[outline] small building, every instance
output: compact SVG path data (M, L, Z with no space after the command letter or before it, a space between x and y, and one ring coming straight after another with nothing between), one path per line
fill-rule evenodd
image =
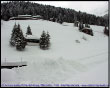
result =
M32 15L18 15L18 17L32 17Z
M85 27L81 30L81 31L92 36L93 36L93 32L91 28Z
M40 15L35 15L37 16L32 16L32 19L35 20L42 19L42 16Z
M19 15L16 17L11 17L10 20L27 20L32 19L32 15Z
M11 17L10 20L36 20L44 18L43 17L39 15L34 16L30 15L19 15L16 17Z
M12 17L8 20L15 20L16 17Z
M26 38L25 36L27 43L27 45L34 46L39 45L39 43L40 39L37 37L33 35L26 35Z
M15 19L22 20L28 20L32 18L32 15L17 15L19 16Z

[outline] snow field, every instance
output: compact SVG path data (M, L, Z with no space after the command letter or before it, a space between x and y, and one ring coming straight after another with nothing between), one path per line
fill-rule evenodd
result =
M16 21L17 25L18 23L20 24L24 34L26 33L28 25L30 25L31 29L33 35L40 37L41 34L43 30L48 31L50 35L51 46L49 50L42 50L37 46L26 46L25 50L20 52L21 51L17 51L15 47L10 47L9 42L10 36L11 38L12 29L15 23L15 21L11 20L6 22L4 21L2 22L1 29L1 57L1 61L4 62L5 60L4 61L5 57L7 62L12 62L21 61L21 57L23 61L27 61L28 66L24 67L14 68L13 69L17 74L19 78L19 83L35 83L33 84L39 83L37 84L44 83L75 83L73 84L90 83L95 84L100 83L104 84L103 83L107 84L108 78L107 74L108 72L107 62L108 60L108 37L106 36L102 33L104 28L104 27L101 26L91 25L91 27L93 30L94 36L91 36L78 31L78 28L73 26L73 23L68 23L64 22L62 25L57 23L52 22L43 20L18 20ZM76 43L76 40L80 41L80 43ZM84 40L83 38L84 37L88 40ZM102 71L101 67L102 68L104 69Z

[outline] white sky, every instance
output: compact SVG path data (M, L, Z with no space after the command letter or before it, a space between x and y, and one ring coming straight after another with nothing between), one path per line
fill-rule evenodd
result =
M51 5L58 7L70 8L76 10L77 11L81 10L80 11L88 13L98 15L96 16L101 16L105 14L104 12L108 10L108 1L32 1L34 2L42 4Z

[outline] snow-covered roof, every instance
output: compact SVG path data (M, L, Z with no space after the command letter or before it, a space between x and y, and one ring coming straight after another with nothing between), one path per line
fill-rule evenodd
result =
M15 17L18 18L31 18L33 17L29 17L23 16L25 17L22 16L20 17Z
M85 26L82 30L86 29L91 30L93 29L86 27Z
M37 36L33 35L26 35L25 38L28 39L39 39Z
M12 17L9 19L14 19L16 17Z
M18 15L18 17L31 17L33 15Z
M34 17L43 17L39 15L35 15L37 16L31 16Z

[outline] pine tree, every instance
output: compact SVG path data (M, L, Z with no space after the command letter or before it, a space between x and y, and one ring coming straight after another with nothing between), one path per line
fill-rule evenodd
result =
M79 31L83 31L82 30L84 27L83 23L81 21L79 24Z
M79 30L80 32L82 28L81 25L81 21L79 24Z
M23 37L17 37L16 42L16 49L19 50L23 50L25 47L27 43L25 38Z
M18 25L18 29L17 27L15 42L16 40L16 49L19 50L23 50L25 47L27 43L25 37L24 39L23 33L21 29L19 23Z
M59 12L58 19L58 23L62 24L63 22L62 14L60 13Z
M41 49L45 49L46 47L46 35L45 31L43 31L40 39L40 47Z
M15 46L16 41L15 43L16 33L17 27L16 22L13 28L11 36L10 43L11 46Z
M25 34L29 35L32 35L31 29L29 25L28 25L27 29L27 33Z
M40 39L40 44L39 44L41 49L45 49L44 50L49 48L50 44L50 36L48 32L47 33L46 35L45 31L43 31Z
M84 28L84 24L82 22L82 28L81 26L82 30Z
M48 31L46 36L47 42L47 48L49 48L50 44L50 36Z

